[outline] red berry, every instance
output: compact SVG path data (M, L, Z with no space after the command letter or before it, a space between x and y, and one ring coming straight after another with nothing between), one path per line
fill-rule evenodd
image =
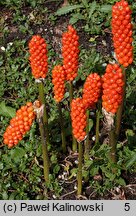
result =
M123 88L124 84L123 77L122 69L116 64L108 64L106 69L106 73L103 75L102 79L103 83L102 85L103 89L102 102L103 109L104 107L107 112L116 113L119 106L122 100L123 92ZM111 85L111 81L112 79L112 83ZM110 73L110 77L109 75Z
M47 55L47 51L46 46L47 46L45 41L42 37L38 35L34 35L31 40L30 39L29 46L30 58L29 58L32 71L32 73L35 79L44 78L46 77L47 72L48 68Z
M98 100L99 96L100 98L101 89L101 85L102 85L100 76L96 73L92 73L94 74L90 74L87 78L83 88L83 102L86 108L86 109L91 108L93 108L95 104Z
M115 3L115 4L112 8L112 21L111 23L112 27L113 39L113 43L115 50L116 57L119 63L125 67L129 67L127 66L132 63L133 59L133 55L132 40L133 42L132 35L132 30L131 17L131 13L132 13L127 1L123 0L120 1Z
M56 102L60 102L63 99L65 91L65 72L62 66L61 65L57 65L57 67L56 65L52 71L52 82L54 86L54 97L56 101Z
M75 98L77 99L73 99L71 105L71 116L73 132L74 137L79 141L81 141L85 139L86 134L85 130L86 126L86 118L87 120L86 113L86 109L84 105L83 100L82 98Z
M68 27L68 31L64 33L63 32L62 39L62 48L63 66L64 70L65 68L66 75L66 79L71 81L77 76L78 66L79 47L78 38L79 40L79 38L75 29L70 25Z
M3 136L4 140L4 142L9 148L13 147L13 146L18 144L19 141L22 140L24 134L26 134L26 132L30 130L30 127L35 117L35 114L33 108L33 104L30 102L29 102L24 106L23 106L16 112L16 116L10 120L10 125L7 127L5 132ZM31 124L29 124L29 121L31 121Z

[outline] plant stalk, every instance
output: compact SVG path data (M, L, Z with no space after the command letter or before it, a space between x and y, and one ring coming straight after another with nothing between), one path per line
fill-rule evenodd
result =
M71 103L73 98L73 88L72 81L69 81L69 95L70 101L70 105L71 107ZM73 132L72 134L72 149L74 152L77 151L77 142L75 138L74 137Z
M100 102L98 102L98 108L96 114L96 135L95 144L98 144L99 142L99 129L100 121L101 107Z
M112 131L109 132L109 144L111 148L110 151L110 158L114 164L115 163L117 162L116 153L116 144L117 144L116 140L115 129L114 128L110 130Z
M39 99L42 105L43 103L44 107L43 120L43 124L45 128L45 131L47 144L48 146L50 142L49 141L49 137L48 122L48 118L47 114L45 101L44 94L44 85L42 81L39 83L38 82L39 92Z
M47 147L46 138L45 130L43 121L43 117L42 116L39 120L38 118L40 132L41 136L42 146L43 158L44 174L44 178L46 182L49 182L49 160Z
M123 68L124 82L123 95L122 102L118 109L116 116L115 127L115 132L117 140L118 140L119 134L120 134L121 124L123 110L124 106L124 102L126 89L126 72L124 67L121 68Z
M86 131L87 137L85 141L85 154L84 152L85 159L89 159L89 151L90 147L89 142L89 115L90 111L88 109L86 112L87 118L87 122Z
M81 143L78 143L78 166L77 181L77 185L78 183L77 188L77 195L81 195L82 193L82 168L83 154L83 142L79 142Z
M59 103L58 104L59 118L60 125L61 127L61 131L62 143L62 147L63 153L66 153L66 142L65 135L64 124L62 110L61 106L61 102Z
M69 81L69 91L70 103L71 104L73 97L73 88L72 81Z

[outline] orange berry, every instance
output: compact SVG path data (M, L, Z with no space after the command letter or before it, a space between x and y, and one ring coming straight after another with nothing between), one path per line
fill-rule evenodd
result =
M33 110L33 104L30 102L29 102L24 106L23 106L16 112L16 116L10 120L10 125L7 127L5 132L3 136L4 140L4 143L10 148L14 146L15 144L16 146L21 139L22 141L23 135L25 135L28 130L29 132L32 123L35 116L35 114Z
M116 113L120 103L121 103L122 99L123 92L123 88L124 84L123 77L122 69L120 68L118 64L108 64L106 68L106 71L102 78L103 84L102 83L103 90L102 101L102 105L105 109L107 112ZM112 75L108 77L107 74L111 74ZM111 78L112 80L112 86L111 83Z
M38 35L34 35L30 41L29 44L29 48L30 56L29 58L32 71L32 73L35 79L44 78L46 77L47 72L48 68L47 55L47 51L46 47L47 47L45 40L40 36Z
M68 31L63 33L62 38L62 48L63 66L64 70L65 68L66 75L66 79L70 81L71 81L77 76L78 66L79 47L78 38L79 40L79 38L75 29L70 25L68 27Z
M58 65L54 67L52 71L52 82L54 86L53 91L54 89L54 99L57 101L55 102L59 102L63 99L65 91L65 72L62 66L60 65Z
M86 126L86 109L84 105L83 100L82 98L76 98L78 99L73 99L71 105L71 116L73 132L74 137L79 141L81 141L85 138L86 134L85 130Z
M132 37L132 33L131 14L132 12L129 6L127 1L123 0L120 1L115 3L113 7L112 8L112 23L111 21L113 38L113 43L115 50L116 57L119 63L125 67L129 67L127 66L132 63L133 59L133 52L132 41L133 41Z
M101 86L102 84L100 76L96 73L92 73L94 74L90 74L87 78L84 85L83 90L83 102L86 108L86 109L91 108L93 108L95 104L98 100L98 99L100 96L101 90Z

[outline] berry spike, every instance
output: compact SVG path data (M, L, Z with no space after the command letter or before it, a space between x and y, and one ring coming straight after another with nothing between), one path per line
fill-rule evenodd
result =
M3 136L4 140L4 144L8 145L9 148L13 147L18 144L19 141L22 140L24 135L29 131L34 119L35 119L35 114L33 108L33 104L30 102L29 102L24 106L23 106L16 112L16 116L10 120L10 125L7 127L5 132Z
M83 90L83 102L86 108L86 109L91 108L92 108L96 105L95 104L98 100L100 96L101 90L102 85L101 78L97 73L92 73L94 74L90 74L87 78L84 85Z
M116 57L119 63L125 67L128 67L133 61L133 51L132 40L133 42L132 33L131 14L132 12L129 6L127 1L123 0L120 1L115 3L115 4L112 8L112 22L111 22L113 38L113 43L115 51Z
M85 106L84 106L82 98L76 98L78 99L73 99L71 105L71 116L72 122L73 134L76 139L80 142L84 140L86 135L86 132L85 131L87 122L86 121L87 119Z
M65 79L65 72L62 66L60 65L58 65L54 67L52 71L52 82L54 86L53 91L54 89L54 97L57 103L58 103L63 99L65 91L65 83L64 85Z
M79 42L78 44L79 35L78 37L76 30L70 25L68 27L68 31L63 33L62 38L62 48L63 66L64 67L66 74L66 79L69 81L73 81L76 76L77 76L78 66L79 47Z
M29 58L32 71L32 73L35 79L44 78L45 78L48 70L47 54L47 50L46 48L47 46L45 41L42 37L38 35L34 35L30 41L29 44L29 48L30 56Z
M124 79L123 75L122 70L119 66L120 65L114 64L108 64L106 68L106 71L102 78L103 83L102 86L103 88L102 103L103 108L108 112L110 112L114 114L116 113L118 108L122 101L123 93Z

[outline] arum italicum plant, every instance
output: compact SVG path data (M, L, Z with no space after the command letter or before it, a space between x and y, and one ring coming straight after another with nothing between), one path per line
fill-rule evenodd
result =
M84 140L86 136L86 130L85 132L87 122L86 109L82 98L75 98L77 99L73 99L71 105L71 115L72 125L73 131L72 131L74 136L78 143L78 167L77 182L78 186L77 193L79 196L82 192L82 170L83 152L83 148Z
M103 112L105 116L107 130L109 131L109 143L111 147L111 154L110 156L113 162L116 162L116 153L115 155L116 147L116 143L114 125L114 117L118 109L120 104L122 103L123 95L123 90L124 82L122 69L120 68L118 64L108 64L106 68L106 71L102 78L103 82L103 91L102 100Z
M44 167L44 177L46 182L50 181L49 180L49 160L48 156L47 147L49 144L49 137L48 124L48 120L46 108L44 92L44 80L45 80L48 69L48 65L47 58L48 60L47 53L47 46L45 41L42 37L38 35L34 35L30 41L29 44L29 48L30 56L29 58L32 71L32 75L34 76L36 83L38 83L39 91L39 96L40 106L36 107L37 117L39 125L42 142L43 157Z
M78 71L78 66L79 48L79 44L78 39L79 41L79 36L78 36L76 31L70 24L68 27L68 31L63 33L62 38L62 51L63 63L63 67L65 71L66 75L66 79L69 83L69 90L70 104L71 104L73 97L73 85L72 83L75 78L76 78ZM72 150L75 151L77 150L77 144L76 140L73 135L72 138Z
M54 86L53 90L54 92L54 98L56 102L58 105L59 117L59 121L61 128L62 145L63 154L64 153L66 153L66 144L65 133L63 117L61 105L61 101L63 100L65 91L65 72L62 66L60 65L58 65L54 67L52 71L52 82Z
M112 7L112 23L111 21L113 40L114 50L116 57L117 60L120 64L122 68L124 76L124 81L125 83L124 88L123 99L121 104L117 112L116 119L116 124L115 133L118 139L118 137L120 132L121 122L123 107L124 99L125 95L126 77L126 69L133 61L133 51L132 40L133 42L132 33L133 33L132 28L131 17L132 11L127 1L123 0L122 0L118 2Z
M90 147L89 140L89 129L88 131L89 125L89 113L90 109L95 109L96 103L97 103L99 98L100 98L101 90L101 85L102 85L101 81L101 77L96 73L93 73L89 75L86 80L83 89L83 96L82 94L83 101L87 111L87 138L85 142L85 157L88 158L89 156L89 151ZM97 118L96 123L97 121L96 128L96 143L100 142L99 141L99 114L100 110L98 110Z
M102 93L102 109L105 120L106 128L109 133L109 145L111 146L110 155L111 160L115 163L117 162L116 153L116 149L117 139L120 132L122 112L125 94L126 76L126 69L133 61L133 55L131 13L132 13L127 1L121 0L112 7L112 23L111 21L114 48L116 58L116 62L108 64L105 72L102 78L96 73L93 73L88 76L83 87L83 91L82 98L73 99L73 87L72 83L77 75L78 67L79 45L78 40L79 38L75 29L69 25L67 32L63 33L62 38L62 48L63 66L59 65L55 66L52 71L52 82L54 86L54 98L58 106L59 116L61 128L62 142L62 149L65 154L66 150L66 142L65 137L61 104L64 97L65 89L65 81L69 81L70 107L70 112L72 123L72 131L73 137L72 150L76 152L78 142L78 170L77 179L78 187L77 192L79 196L82 192L82 175L83 153L85 149L86 158L89 158L89 138L89 132L88 130L89 110L94 108ZM11 119L10 124L7 128L3 136L5 144L10 148L16 146L23 137L27 131L29 131L36 113L39 126L42 142L44 169L44 178L47 183L49 180L49 161L47 147L49 144L48 120L44 94L44 82L48 70L47 53L47 46L45 41L39 34L32 37L29 43L30 61L32 72L39 89L39 99L32 104L31 102L26 103L26 105L21 107L16 113L15 117ZM99 126L100 110L97 111L96 128L96 144L99 143ZM84 140L85 142L85 148L84 145Z
M88 125L87 118L87 110L90 108L94 108L95 104L100 96L101 88L101 80L100 76L96 73L93 73L88 76L84 85L82 98L77 98L72 100L71 107L71 116L72 122L73 134L78 143L78 173L77 178L78 186L77 193L79 196L82 192L82 169L83 155L84 145L84 141L89 135L88 131L86 131L87 123ZM89 155L89 146L88 148L89 143L85 144L85 155L87 159Z
M112 30L113 42L115 55L117 62L121 65L115 64L110 64L107 66L105 75L103 77L103 105L104 109L109 113L105 113L107 125L109 125L109 140L111 147L111 158L113 162L117 162L116 155L116 144L120 133L122 114L125 95L126 77L126 69L133 61L132 31L131 16L132 11L131 10L129 6L127 1L122 0L118 2L112 7L112 23L111 21ZM115 118L115 127L114 124L114 116ZM116 113L116 118L115 116Z

